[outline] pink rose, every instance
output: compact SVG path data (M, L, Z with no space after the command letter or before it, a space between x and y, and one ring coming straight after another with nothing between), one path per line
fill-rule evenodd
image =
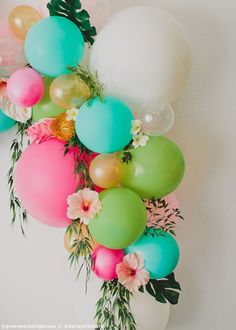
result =
M50 129L50 126L53 120L54 119L49 118L45 118L37 122L33 125L27 130L27 133L32 143L33 142L35 141L38 144L46 141L54 137Z

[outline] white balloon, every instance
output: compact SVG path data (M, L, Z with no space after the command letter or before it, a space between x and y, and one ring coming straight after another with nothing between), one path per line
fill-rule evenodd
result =
M154 297L150 296L147 292L143 293L137 292L139 293L135 293L131 299L131 309L137 324L137 330L164 330L166 327L168 322L170 311L170 307L169 303L163 304L156 301Z
M114 15L104 27L98 35L96 40L91 50L90 61L90 67L93 71L97 71L99 77L102 83L104 83L106 93L122 98L125 101L130 105L136 107L134 110L138 111L146 107L151 103L160 98L164 99L169 103L173 102L181 93L186 83L189 74L191 63L189 46L184 28L176 19L165 12L153 6L137 6L123 10Z

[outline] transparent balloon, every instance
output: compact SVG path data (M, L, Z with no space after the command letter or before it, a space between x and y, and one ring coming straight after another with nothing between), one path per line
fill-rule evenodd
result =
M25 66L27 62L24 52L24 47L23 43L16 39L11 37L7 37L1 40L0 41L0 76L3 77L8 77L16 70Z
M166 134L172 127L174 123L174 112L172 107L167 103L157 103L159 102L152 104L148 109L147 107L146 112L145 112L138 114L138 116L142 123L141 126L144 133L153 136L160 136Z

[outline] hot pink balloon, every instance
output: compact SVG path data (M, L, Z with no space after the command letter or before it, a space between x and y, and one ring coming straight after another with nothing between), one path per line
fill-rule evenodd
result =
M24 107L30 107L36 104L40 101L44 94L44 83L42 78L39 73L34 70L30 68L21 68L14 72L9 79L7 85L7 90L8 96L11 102L16 105Z
M50 226L59 227L67 227L71 222L67 217L67 197L76 191L77 184L74 172L74 151L72 150L64 157L64 143L56 139L52 139L39 144L33 143L24 151L17 164L14 178L16 191L20 201L29 214L41 222Z
M160 226L162 226L164 222L165 216L164 208L157 208L153 207L153 209L149 211L148 212L148 227L153 226L154 223L157 223L157 220L162 220L157 224ZM163 198L167 204L168 202L168 208L171 212L174 209L179 209L180 205L177 197L175 193L172 193ZM177 220L174 214L168 219L176 223L176 219ZM146 202L146 206L149 207L150 207L147 200ZM157 214L159 215L154 215L154 211L155 213L155 214L159 213Z
M116 269L117 264L123 261L124 255L124 251L122 250L115 250L100 246L93 252L92 256L93 260L93 271L97 276L103 280L112 280L116 278L117 278Z

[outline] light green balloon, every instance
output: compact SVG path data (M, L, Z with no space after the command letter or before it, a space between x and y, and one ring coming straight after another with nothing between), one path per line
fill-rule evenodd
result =
M98 195L102 203L102 209L89 224L89 229L95 241L104 246L113 249L123 249L136 241L143 233L145 229L147 220L147 213L143 202L137 194L130 190L125 188L114 188L105 190Z
M50 98L49 92L50 86L53 80L52 78L46 77L45 76L44 81L45 91L42 99L35 107L34 105L32 117L34 122L38 121L43 118L54 118L67 110L63 109L52 102Z
M151 137L145 146L129 150L132 156L132 160L127 164L123 162L122 169L121 185L133 190L143 198L160 198L167 195L175 190L182 180L184 174L185 164L183 156L177 145L170 140L162 136L157 137ZM122 157L123 153L119 155Z

